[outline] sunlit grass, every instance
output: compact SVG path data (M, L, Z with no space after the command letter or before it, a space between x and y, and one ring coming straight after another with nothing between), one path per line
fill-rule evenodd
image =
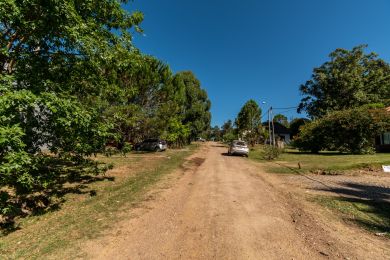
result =
M180 166L189 155L194 152L197 146L193 144L190 148L179 152L174 150L162 153L138 156L134 155L125 157L119 156L107 157L99 156L98 160L115 164L114 172L118 167L125 167L124 175L114 181L106 181L88 184L86 190L94 191L93 195L89 193L81 194L67 194L65 200L60 209L38 216L33 216L20 220L19 225L20 229L0 238L0 259L17 258L42 259L55 254L55 258L64 258L62 254L66 249L73 248L71 252L76 256L81 251L77 249L77 243L86 239L96 238L102 231L113 226L121 219L120 212L133 207L137 203L142 200L142 196L152 185L156 183L164 176ZM73 258L68 254L65 258ZM132 166L137 163L136 169Z
M390 154L383 153L379 153L371 155L360 155L344 154L336 152L323 152L319 154L312 154L299 152L298 150L286 149L286 151L277 158L272 166L268 166L268 170L273 173L305 173L313 171L320 170L331 172L342 172L346 170L372 168L379 168L383 165L390 165ZM262 146L258 146L250 152L250 158L258 161L267 162L264 158L264 153ZM300 164L301 169L298 168Z
M390 239L390 203L386 201L379 201L359 199L348 198L344 198L329 196L317 196L312 200L318 203L341 214L343 219L354 223L359 225L372 232L382 234Z

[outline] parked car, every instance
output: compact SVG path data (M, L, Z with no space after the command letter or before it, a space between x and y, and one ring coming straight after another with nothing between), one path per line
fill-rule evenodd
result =
M206 142L206 140L204 138L200 137L199 136L196 140L200 142Z
M228 154L231 155L242 155L248 157L249 153L249 149L245 141L234 140L230 145L228 150Z
M165 151L167 148L167 144L165 140L157 139L147 139L142 142L135 145L135 147L134 147L136 151Z

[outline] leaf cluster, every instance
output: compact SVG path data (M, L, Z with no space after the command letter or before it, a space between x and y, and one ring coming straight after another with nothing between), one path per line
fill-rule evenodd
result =
M310 151L316 153L322 150L328 150L352 153L355 154L374 153L375 137L379 134L390 130L390 114L383 109L373 109L367 106L362 107L333 112L321 118L302 126L300 134L294 139L294 145L304 151Z

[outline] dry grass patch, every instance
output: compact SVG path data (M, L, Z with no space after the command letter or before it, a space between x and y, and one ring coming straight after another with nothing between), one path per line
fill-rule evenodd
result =
M73 258L69 255L65 256L60 254L66 249L76 256L79 251L77 247L78 242L99 236L103 230L110 228L121 218L121 212L130 208L136 203L142 200L142 196L165 175L182 165L186 158L195 151L196 146L190 146L189 150L184 152L170 151L165 152L166 157L153 158L152 154L138 156L136 155L125 157L118 156L108 157L98 157L97 159L106 163L113 163L116 167L107 173L105 177L113 177L113 179L106 179L100 182L93 182L86 185L82 194L67 194L59 208L45 213L45 214L32 216L22 219L18 223L19 229L1 238L0 243L0 259L26 258L39 259L50 257L61 258Z

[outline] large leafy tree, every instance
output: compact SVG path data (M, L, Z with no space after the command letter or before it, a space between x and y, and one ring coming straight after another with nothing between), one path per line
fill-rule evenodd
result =
M224 123L221 128L222 132L222 135L226 135L225 134L233 131L234 130L233 125L233 124L232 120L229 119L228 121L224 122Z
M299 135L295 138L294 143L299 149L307 151L316 152L323 150L329 150L353 153L357 154L374 152L375 137L381 133L386 132L390 130L390 114L384 109L373 108L369 106L362 106L362 107L332 112L321 118L301 126Z
M229 119L229 120L224 123L221 128L221 134L224 141L229 143L230 142L236 139L237 139L237 132L235 128L234 127L232 120Z
M390 66L375 53L365 53L366 44L356 47L351 50L337 49L329 55L330 60L319 67L314 69L312 78L300 87L301 94L304 96L299 106L298 112L306 111L311 118L319 118L333 111L347 109L361 106L366 104L379 103L388 105L390 100Z
M118 75L124 59L133 49L131 42L131 29L138 30L143 17L139 12L129 13L120 6L127 1L105 0L78 1L56 0L5 0L0 2L0 187L7 186L18 194L37 191L50 186L50 176L53 172L53 168L46 165L47 161L39 153L44 146L58 156L73 158L71 163L77 163L86 155L90 155L104 148L106 141L112 134L112 124L101 116L108 101L119 94ZM5 205L9 198L3 190L0 194L0 215L9 210Z
M182 72L174 76L168 66L154 57L143 54L132 45L132 33L141 31L140 26L144 16L139 12L131 13L125 10L122 5L130 2L126 0L5 0L0 2L0 189L5 186L14 190L18 194L38 191L53 186L50 182L53 178L52 167L41 153L42 148L47 148L58 158L70 158L71 165L77 165L87 156L104 150L108 140L117 143L119 148L125 147L126 142L136 142L143 138L160 136L167 139L171 144L184 145L210 127L210 103L206 91L201 88L199 80L190 72ZM8 198L1 190L0 195L0 216L4 211Z
M250 131L257 128L261 123L261 109L255 101L251 99L251 100L247 101L241 109L237 117L235 122L239 131L241 132L246 131Z
M294 118L290 123L289 127L291 134L291 138L293 138L299 134L300 132L300 128L307 123L311 122L310 121L309 119L305 118Z
M102 102L105 107L104 114L105 120L114 124L114 130L118 135L117 140L120 148L126 142L136 142L146 137L158 136L163 128L164 119L168 120L163 112L164 110L168 116L172 114L166 111L170 106L173 110L176 101L168 91L171 81L172 73L167 65L153 57L140 54L132 51L122 65L122 69L118 72L118 79L113 86L119 89L111 92L117 95L107 100L108 95L104 95L106 102ZM168 96L173 99L168 101Z
M1 32L0 43L2 51L0 55L1 89L1 101L10 105L1 111L3 116L2 127L16 125L24 131L23 141L26 145L25 149L32 154L38 151L44 144L53 152L70 152L82 155L88 155L100 149L104 144L104 139L107 135L106 128L109 124L100 120L101 100L116 95L117 85L116 78L122 62L114 61L122 53L128 53L132 49L129 29L134 28L139 31L138 25L144 17L138 12L130 14L120 6L124 1L46 1L34 0L24 1L8 0L0 2L0 28ZM87 140L101 140L98 142L84 142Z
M190 126L190 131L189 140L195 140L198 136L202 134L210 128L211 116L210 110L211 106L211 103L205 90L201 88L200 82L191 71L185 71L177 74L176 77L178 84L182 84L185 88L185 104L183 108L183 113L184 117L182 123Z
M235 122L237 129L239 133L244 135L247 140L253 145L254 145L256 141L260 136L262 128L261 123L261 113L262 113L261 109L255 101L251 99L247 102L244 105L239 112Z

